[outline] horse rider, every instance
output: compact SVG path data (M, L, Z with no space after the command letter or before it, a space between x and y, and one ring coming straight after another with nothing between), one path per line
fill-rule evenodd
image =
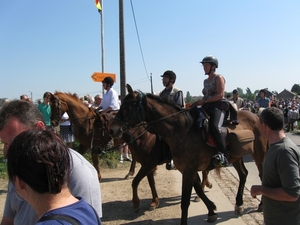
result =
M221 132L221 127L224 121L225 116L228 109L232 108L230 112L232 123L237 124L236 115L236 111L226 99L224 98L225 82L225 78L221 75L216 73L216 69L218 68L218 61L216 57L210 55L203 58L203 60L199 63L202 63L205 75L208 75L208 78L204 80L204 87L202 91L204 97L200 100L196 101L195 104L200 106L200 104L210 117L209 124L210 131L214 138L219 152L212 157L212 161L215 166L228 166L228 155L225 138ZM228 102L228 108L226 109L222 108L227 104L226 102Z
M167 70L161 75L162 79L163 86L166 87L160 92L159 96L164 100L167 101L171 101L183 108L185 104L184 103L184 99L182 90L181 90L174 85L176 80L176 73L171 70ZM170 161L166 163L166 169L170 170L172 169L176 169L172 159Z

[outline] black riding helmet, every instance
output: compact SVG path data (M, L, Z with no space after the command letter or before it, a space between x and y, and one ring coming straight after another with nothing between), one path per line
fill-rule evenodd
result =
M176 75L173 71L169 70L165 71L163 75L160 76L162 77L166 76L170 78L168 79L173 79L173 80L175 84L176 79Z
M102 82L103 83L110 84L111 88L113 86L114 82L114 80L110 77L105 77Z
M218 67L218 62L217 58L211 55L204 57L202 61L199 63L208 63L212 64L216 66L217 69Z

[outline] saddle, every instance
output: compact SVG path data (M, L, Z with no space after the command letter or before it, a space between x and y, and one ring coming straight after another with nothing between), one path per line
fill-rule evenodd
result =
M253 147L253 143L255 138L254 133L250 130L245 129L240 125L231 124L229 120L225 116L221 129L221 133L223 137L226 141L226 145L230 156L237 157L241 157L241 156L254 153ZM197 128L200 131L203 138L207 144L213 147L216 147L216 143L214 138L209 128L209 117L207 113L202 108L198 108L198 113L197 117L194 121Z

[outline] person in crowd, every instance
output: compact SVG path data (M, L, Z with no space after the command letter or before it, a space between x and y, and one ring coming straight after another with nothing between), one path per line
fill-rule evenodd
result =
M289 132L291 129L293 132L294 128L294 124L297 120L298 122L299 117L299 113L298 109L294 103L290 108L288 112L288 123L286 132Z
M9 179L15 187L18 195L33 207L39 220L37 224L49 224L42 221L53 220L52 224L61 224L66 218L75 220L80 224L101 224L99 217L95 210L80 196L73 196L68 188L68 184L71 168L71 157L69 149L60 136L49 130L30 130L22 132L14 138L9 147L7 154L7 168Z
M279 108L273 107L269 107L262 111L260 117L263 133L269 141L270 146L268 150L264 161L262 183L261 185L253 185L251 188L251 196L255 198L255 197L262 194L264 221L266 225L278 225L287 224L300 225L300 178L299 174L300 168L300 152L297 146L290 138L286 136L283 129L284 123L283 113Z
M93 103L94 105L94 98L88 94L84 96L84 100L88 102L88 106L89 108L92 107Z
M209 125L211 132L215 139L218 150L218 154L214 155L212 159L214 165L219 166L228 166L228 155L225 138L221 135L221 127L223 123L226 113L226 111L221 109L219 106L221 102L224 98L225 82L225 78L221 75L216 73L216 69L218 68L218 61L216 57L210 55L205 57L200 63L202 63L205 75L208 75L208 78L204 80L204 87L202 91L204 96L202 99L195 102L196 105L201 105L210 116ZM235 117L231 111L230 113L230 117Z
M73 147L74 137L74 129L73 125L72 125L68 114L66 112L62 115L60 125L60 134L62 138L67 144L68 147L71 148Z
M129 156L129 149L127 143L123 143L120 147L119 145L119 159L120 163L123 163L123 161L130 161L131 163L132 159Z
M33 103L33 100L31 98L27 98L26 101Z
M4 143L3 154L5 159L7 156L8 148L12 139L23 131L32 130L45 130L46 128L42 114L35 105L26 101L14 100L2 107L0 111L0 140ZM101 192L97 172L93 166L81 155L75 151L70 149L71 161L71 165L72 165L69 182L68 186L73 196L80 196L91 205L95 208L100 218L102 217ZM2 218L1 225L13 225L36 224L38 220L38 217L33 208L27 202L17 198L17 191L11 182L9 182L3 217Z
M182 90L175 86L176 78L177 78L175 72L174 72L171 70L167 70L161 75L162 79L162 83L165 88L160 92L159 96L164 100L173 102L183 108L184 108L185 104L184 103L184 98ZM170 160L170 161L166 163L166 169L171 170L176 168L173 162L173 160Z
M43 96L43 102L37 106L39 107L38 108L42 114L45 122L45 124L47 128L51 128L51 108L50 103L51 93L49 92L45 92Z
M270 99L267 97L266 96L267 93L265 89L261 89L259 93L260 98L257 101L257 106L259 111L259 108L265 108L270 107Z
M112 110L119 110L120 106L118 102L118 96L117 92L113 89L114 81L111 77L105 77L102 82L103 86L103 88L106 92L103 97L102 101L100 105L100 109L102 109L103 114Z
M97 109L100 107L102 100L102 99L101 95L97 94L94 98L94 101L95 99L93 106L92 104L92 108Z
M24 94L20 96L20 100L27 100L28 98L29 97L25 94Z
M245 106L244 100L243 99L239 97L239 96L238 92L235 88L232 93L233 95L233 96L231 100L231 102L232 100L234 104L235 103L237 107L237 110L242 110Z
M89 108L89 104L87 100L83 100L82 103L88 108Z

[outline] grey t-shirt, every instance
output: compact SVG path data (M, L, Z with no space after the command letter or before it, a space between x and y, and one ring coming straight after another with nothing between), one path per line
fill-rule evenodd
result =
M299 174L300 166L300 152L298 148L287 136L280 141L274 144L271 144L266 156L263 167L263 174L262 183L264 186L274 188L281 187L290 195L294 197L298 197L298 200L294 202L278 201L269 198L265 196L262 196L263 204L264 219L266 225L278 225L287 224L300 225L300 178Z
M72 194L76 197L81 197L95 209L101 219L102 215L102 211L101 190L99 181L97 173L94 167L81 155L74 150L70 150L72 158L72 168L70 176L69 187ZM4 211L4 217L10 218L14 218L14 225L32 225L37 223L38 219L34 209L24 200L18 198L15 188L11 182L9 182L8 189Z

